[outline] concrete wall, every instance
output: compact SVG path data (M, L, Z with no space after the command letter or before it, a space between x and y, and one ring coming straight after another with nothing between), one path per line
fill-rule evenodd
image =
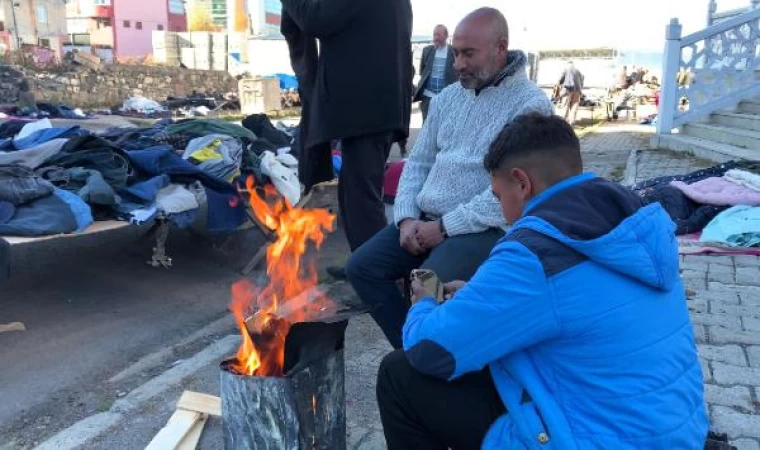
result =
M238 86L237 80L226 72L208 71L198 71L174 68L122 65L105 65L99 72L84 70L61 74L42 72L26 74L38 101L62 102L73 107L90 108L103 108L121 106L127 98L138 95L147 97L157 101L163 101L169 96L185 96L195 91L203 93L216 93L237 92Z

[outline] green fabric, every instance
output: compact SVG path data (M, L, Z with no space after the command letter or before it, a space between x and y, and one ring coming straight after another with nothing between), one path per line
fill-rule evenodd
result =
M214 119L191 119L173 124L167 127L166 132L169 135L182 134L197 137L206 136L210 134L220 134L242 139L244 138L253 141L257 139L254 133L247 129L241 126L236 124Z

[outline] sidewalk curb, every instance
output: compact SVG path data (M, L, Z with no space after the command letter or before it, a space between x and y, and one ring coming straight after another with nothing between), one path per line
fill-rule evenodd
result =
M198 372L209 364L219 361L224 357L233 353L240 341L240 337L236 335L230 335L215 342L188 359L173 367L130 392L127 396L115 402L109 411L88 417L63 430L36 447L35 450L75 450L86 444L87 442L100 436L126 419L129 413L139 409L151 399L172 388L185 379Z

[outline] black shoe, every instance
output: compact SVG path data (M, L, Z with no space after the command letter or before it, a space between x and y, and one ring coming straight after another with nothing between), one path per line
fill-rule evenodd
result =
M345 267L341 267L333 266L332 267L328 267L326 270L327 272L333 279L338 280L346 280L347 278Z

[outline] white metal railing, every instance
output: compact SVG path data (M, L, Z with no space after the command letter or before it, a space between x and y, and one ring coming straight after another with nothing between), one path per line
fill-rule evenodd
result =
M734 106L744 99L760 94L760 85L757 81L756 72L760 67L760 7L718 23L686 37L681 36L682 27L677 19L672 19L667 28L657 134L670 134L673 129L692 121L699 120L718 110Z

